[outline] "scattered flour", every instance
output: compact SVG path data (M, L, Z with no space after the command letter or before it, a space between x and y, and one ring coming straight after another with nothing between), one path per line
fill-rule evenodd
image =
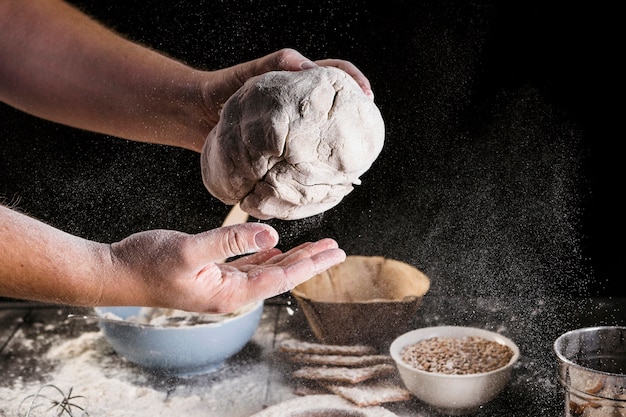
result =
M231 313L225 314L214 314L189 312L185 311L165 308L143 307L139 309L137 315L124 318L120 317L113 313L109 312L102 315L104 318L112 320L126 320L131 322L156 326L179 327L216 323L248 312L256 307L257 303L250 303Z
M17 377L11 387L0 387L0 416L23 416L28 408L27 403L20 405L25 397L35 394L45 384L54 385L66 393L72 388L72 395L85 396L74 401L77 405L86 406L89 416L108 417L149 416L224 417L223 399L238 393L239 398L250 398L250 393L264 384L255 384L248 372L236 377L221 378L203 376L201 387L182 381L171 382L157 380L150 374L139 370L116 355L100 331L84 333L77 338L54 345L47 352L44 359L55 365L43 384L39 382L27 383ZM229 408L228 415L249 417L255 410L237 410L239 403L226 404ZM59 393L52 388L44 390L47 396L55 398ZM40 407L40 411L45 411L48 407ZM258 394L263 398L264 392ZM260 378L257 372L256 381ZM243 406L251 407L255 404Z

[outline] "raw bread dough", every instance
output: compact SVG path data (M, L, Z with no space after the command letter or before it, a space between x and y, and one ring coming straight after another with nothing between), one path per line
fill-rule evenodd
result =
M204 184L211 194L227 204L239 203L242 209L258 219L278 218L288 220L298 219L322 213L338 204L360 181L359 177L368 170L381 151L384 143L384 123L378 107L362 91L353 78L340 69L332 67L320 67L296 72L274 71L249 79L224 105L219 122L210 133L202 152L202 173Z

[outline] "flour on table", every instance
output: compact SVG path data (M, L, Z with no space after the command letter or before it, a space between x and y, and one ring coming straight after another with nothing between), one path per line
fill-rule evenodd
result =
M154 417L225 417L223 405L216 400L239 392L239 398L250 396L261 387L258 375L247 373L238 374L236 369L225 371L225 378L215 375L206 376L207 382L200 387L186 386L184 381L171 386L156 383L152 374L143 372L114 353L101 331L84 333L79 337L53 345L45 354L45 360L55 365L49 374L43 376L43 381L25 381L18 377L10 386L0 387L0 416L11 416L26 415L28 401L19 408L24 398L35 393L45 385L53 385L66 393L72 388L72 395L84 396L71 401L86 408L89 416L108 417L147 416ZM252 415L240 404L229 404L229 415L240 417ZM41 392L52 399L60 399L53 387ZM46 406L36 409L42 412L48 410ZM76 409L74 415L80 416Z
M256 218L263 219L278 218L288 220L304 218L321 213L335 206L360 183L360 176L366 172L381 152L384 140L384 124L380 112L374 102L364 94L354 79L340 69L332 67L320 67L302 71L274 71L249 79L224 105L219 122L209 134L202 153L202 173L205 186L215 197L228 204L240 203L241 208Z

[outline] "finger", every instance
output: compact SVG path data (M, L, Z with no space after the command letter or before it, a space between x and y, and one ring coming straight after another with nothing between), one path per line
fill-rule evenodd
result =
M317 64L302 55L302 54L295 50L290 48L285 48L268 56L270 62L273 61L275 62L272 64L273 70L296 71L313 68L317 66Z
M239 258L228 263L228 265L234 267L243 272L248 272L262 265L279 265L297 261L306 257L314 255L317 252L338 247L337 243L331 239L324 239L318 242L309 242L303 243L285 253L276 248L246 256ZM306 249L312 245L316 245L317 249Z
M273 248L278 242L278 234L275 229L268 225L260 223L247 223L214 229L194 236L193 245L189 253L193 253L193 259L195 263L201 266L207 262L213 262L217 260L263 251Z
M245 63L239 64L231 68L241 85L250 78L271 71L296 71L311 68L317 65L294 49L286 48L257 59Z
M228 264L235 267L241 271L247 273L261 266L274 265L285 265L290 262L294 262L300 259L314 255L319 249L316 251L306 249L314 243L308 242L290 250L288 253L283 253L274 247L275 252L272 254L268 251L266 251L240 258Z
M273 264L267 264L239 267L236 261L224 264L214 265L217 271L208 270L201 280L196 280L195 284L208 283L205 290L197 292L201 294L210 294L209 300L203 298L197 301L205 306L210 303L210 310L217 312L232 311L238 307L256 300L266 299L285 292L328 268L345 260L345 253L340 249L336 248L336 243L330 239L324 239L323 241L301 245L300 250L291 253L291 261L283 265ZM304 251L310 255L296 258L295 254L302 254ZM273 257L269 262L282 257L281 253ZM220 278L212 274L219 270ZM253 258L261 254L256 254L245 258Z
M264 263L276 256L282 253L279 249L275 248L255 253L250 255L244 256L228 262L229 265L236 268L240 270L245 270L241 268L247 268L248 270Z
M312 68L316 66L332 66L343 70L355 80L365 94L373 100L374 96L369 79L352 63L346 60L334 59L330 59L318 60L314 62L308 59L293 49L284 49L268 56L269 60L276 60L278 68L274 68L274 70L279 69L291 71L295 71Z
M335 248L319 252L309 257L303 258L285 265L267 265L255 269L248 274L248 294L261 294L266 298L281 294L292 289L303 282L324 271L331 267L344 261L346 256L345 252L338 248Z
M316 61L316 64L323 66L331 66L336 67L341 69L351 76L357 83L361 88L365 94L373 100L374 96L371 86L370 82L368 79L355 65L348 61L335 59L325 59Z
M330 238L326 238L315 242L307 242L299 245L266 261L265 264L284 265L296 262L299 260L312 256L319 252L338 248L337 242Z
M374 96L370 82L366 76L353 64L349 61L336 59L326 59L313 62L295 50L290 48L285 48L255 60L240 64L231 68L241 85L251 77L271 71L283 70L288 71L296 71L308 69L318 66L333 66L341 69L351 76L357 83L365 94L373 100Z

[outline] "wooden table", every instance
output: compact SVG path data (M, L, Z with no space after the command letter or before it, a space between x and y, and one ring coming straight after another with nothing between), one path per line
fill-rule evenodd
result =
M306 340L313 340L308 325L296 305L288 297L278 297L267 301L261 323L251 342L221 369L212 373L188 378L164 378L148 373L117 356L103 338L96 323L67 319L68 313L84 313L90 310L0 300L0 416L17 416L16 403L44 384L53 384L88 398L92 406L87 405L90 416L193 416L248 417L268 407L297 397L294 390L300 382L290 377L292 367L276 349L277 339L286 334ZM624 325L626 317L626 299L538 299L525 301L493 298L470 299L427 296L411 327L439 325L469 325L498 331L518 342L521 352L521 359L515 368L511 382L500 396L478 412L478 416L496 416L563 415L562 393L556 377L556 360L552 351L552 343L559 334L574 328L599 325ZM390 404L385 407L399 416L439 416L436 411L415 399L404 403Z

